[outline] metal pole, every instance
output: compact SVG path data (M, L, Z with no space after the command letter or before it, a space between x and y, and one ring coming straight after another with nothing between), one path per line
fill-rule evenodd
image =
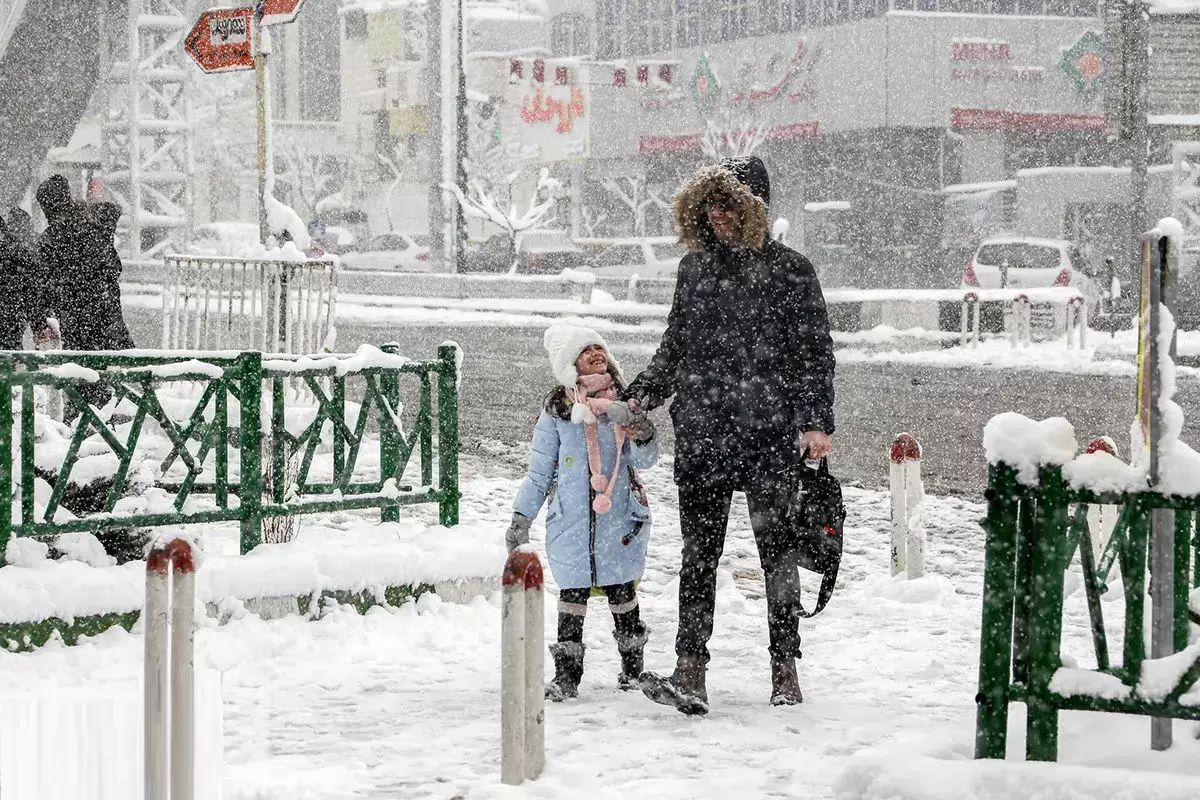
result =
M430 152L430 172L432 176L429 189L428 204L430 243L430 257L436 269L447 271L444 231L445 221L444 190L440 185L444 171L443 162L443 97L442 33L443 0L429 0L428 7L426 46L426 79L429 101L426 107L430 110L428 125L428 137Z
M1149 23L1148 8L1143 0L1124 0L1123 29L1128 69L1128 155L1131 171L1130 222L1134 264L1138 263L1142 233L1149 229L1147 213L1148 171L1150 136L1148 119L1149 89Z
M267 64L270 48L265 46L263 26L261 24L261 4L256 9L252 19L251 28L255 51L257 126L258 207L260 240L265 245L270 235L270 229L266 207L268 156L268 131L269 99L267 91Z
M467 183L466 162L469 158L468 149L468 109L465 67L464 42L464 17L462 0L457 0L457 59L456 134L455 163L455 179L458 186L465 192ZM456 203L454 207L454 227L455 231L454 254L454 270L457 274L465 270L466 245L467 235L464 215L460 206Z

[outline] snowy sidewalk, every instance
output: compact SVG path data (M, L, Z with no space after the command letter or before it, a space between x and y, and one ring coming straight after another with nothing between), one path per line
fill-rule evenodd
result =
M614 688L618 662L606 605L594 599L586 628L587 660L579 701L547 705L548 769L541 780L516 789L499 785L499 597L457 605L429 596L394 610L335 611L315 622L294 618L265 622L251 616L203 629L197 638L205 660L223 672L226 749L225 800L338 800L354 798L744 798L1027 797L1026 791L1004 793L1004 781L939 784L936 770L927 774L927 791L911 795L888 789L878 775L927 763L969 759L973 748L983 541L982 506L951 498L927 498L927 577L910 583L888 579L888 500L886 494L847 488L846 552L838 591L825 613L803 624L804 656L799 669L807 701L800 707L771 709L762 582L743 500L736 497L722 566L709 686L712 710L707 718L689 718ZM1200 749L1187 724L1176 723L1176 748L1165 754L1150 753L1146 719L1064 713L1061 760L1078 764L1200 775ZM13 692L135 679L141 669L141 636L115 630L75 648L49 647L27 656L0 653L0 669ZM651 630L647 667L662 670L672 666L679 544L678 520L669 461L645 473L656 519L642 595L644 615ZM492 527L502 537L515 487L513 464L463 464L463 521ZM1070 580L1064 650L1084 661L1091 648L1079 582ZM1103 783L1113 792L1066 795L1066 784L1039 797L1144 797L1134 772L1110 772ZM1015 712L1009 753L1016 759L1022 749L1021 713ZM1039 766L1051 786L1063 772ZM547 601L547 631L553 631L554 599ZM539 547L544 530L540 518L532 531ZM1197 779L1173 777L1184 788ZM1166 779L1143 775L1155 787Z

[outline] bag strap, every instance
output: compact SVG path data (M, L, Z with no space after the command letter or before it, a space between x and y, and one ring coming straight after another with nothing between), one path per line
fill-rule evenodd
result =
M815 608L811 613L805 610L802 604L798 603L799 611L800 615L805 618L810 618L815 616L823 610L832 596L835 586L839 567L835 566L833 570L827 573L823 576L821 585L818 595L817 604Z

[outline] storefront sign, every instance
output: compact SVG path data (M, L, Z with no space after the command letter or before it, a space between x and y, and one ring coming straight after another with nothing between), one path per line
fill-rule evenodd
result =
M1103 38L1098 33L1089 30L1070 48L1064 51L1060 64L1062 70L1074 84L1078 93L1085 96L1093 96L1105 83L1107 52Z
M510 99L509 108L516 111L510 118L510 140L522 143L521 151L513 154L522 159L546 163L587 157L589 149L589 100L587 88L587 67L573 67L565 71L566 84L559 81L563 76L557 69L548 75L544 73L544 65L536 65L529 81L519 80L511 84L508 95Z
M954 61L1007 61L1012 59L1012 51L1009 42L983 39L962 39L951 42L951 56Z

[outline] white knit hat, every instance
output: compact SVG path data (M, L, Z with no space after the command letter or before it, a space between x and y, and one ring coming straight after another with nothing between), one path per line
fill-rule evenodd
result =
M602 336L593 329L581 326L560 324L552 326L545 331L543 342L549 356L553 373L556 378L563 386L574 387L579 380L575 365L578 356L588 347L596 343L605 349L609 363L614 371L620 375L620 366Z

